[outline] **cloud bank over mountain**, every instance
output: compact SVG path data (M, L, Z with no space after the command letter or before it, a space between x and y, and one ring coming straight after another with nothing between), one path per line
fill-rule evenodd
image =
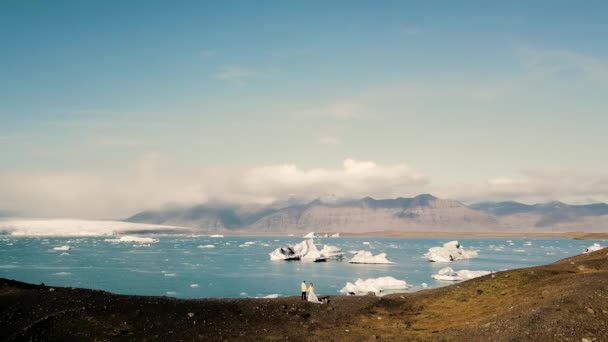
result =
M157 155L147 155L128 165L117 167L118 171L113 173L85 172L0 170L0 210L25 216L91 218L123 218L139 211L169 206L173 207L197 205L212 202L265 205L290 199L309 201L319 198L355 199L370 196L376 198L394 198L428 192L470 203L491 200L518 200L528 203L535 203L558 199L574 203L606 202L608 192L608 176L598 174L527 172L511 177L497 177L481 184L457 186L443 189L433 183L429 176L405 163L386 164L345 158L340 167L328 168L305 168L292 163L264 165L243 169L221 167L189 168L178 165Z

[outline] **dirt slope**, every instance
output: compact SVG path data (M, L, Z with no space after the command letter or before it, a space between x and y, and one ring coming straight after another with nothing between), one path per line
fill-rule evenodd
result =
M608 249L574 257L546 266L502 272L444 288L379 298L373 296L353 297L333 297L328 305L318 305L300 301L299 297L272 299L224 299L180 300L164 297L121 296L99 291L32 285L0 279L0 340L101 341L163 340L170 341L274 341L279 340L302 341L366 341L373 340L396 341L581 341L608 341Z

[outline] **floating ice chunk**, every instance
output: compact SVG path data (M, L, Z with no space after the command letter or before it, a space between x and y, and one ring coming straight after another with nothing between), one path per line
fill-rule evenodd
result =
M66 252L64 252L59 255L61 256L69 256L70 254Z
M340 237L340 233L335 233L331 235L332 238L339 237Z
M386 253L381 253L374 256L371 252L362 250L357 252L353 257L349 262L349 263L372 264L391 264L394 262L389 261L386 257Z
M217 234L211 234L213 235L209 235L209 237L214 238L223 238L224 236L225 235Z
M366 245L370 245L370 242L364 242L361 244Z
M215 248L215 245L209 244L207 245L200 245L196 248L206 249Z
M52 275L59 276L64 276L71 275L71 273L69 272L57 272L59 273L55 273Z
M166 294L170 296L175 296L177 293L178 292L172 291L167 291Z
M471 279L483 276L493 272L487 271L474 271L466 270L454 271L451 267L446 267L440 270L439 270L437 274L431 276L433 279L447 281L459 281Z
M62 246L54 247L53 250L58 251L68 251L72 248L70 246L66 245Z
M239 245L239 247L250 247L250 245L248 244L243 244Z
M261 297L256 297L258 298L271 299L275 299L279 297L281 295L277 294L271 294Z
M323 248L320 252L321 255L329 259L339 259L343 258L344 254L341 249L335 246L326 245L325 244Z
M307 239L293 246L289 246L278 248L269 254L271 260L298 260L319 262L320 261L324 261L328 258L320 254L314 243L313 239Z
M425 288L424 289L428 288L428 284L426 283L422 283L421 286L421 288Z
M407 289L408 286L405 280L399 280L394 278L390 276L384 276L386 277L372 278L363 280L362 278L357 279L354 283L348 282L339 292L350 294L355 294L357 295L366 294L369 292L373 292L377 295L383 292L390 290L402 290Z
M474 258L478 256L478 252L474 250L466 250L462 248L458 241L451 241L446 243L441 247L433 247L429 249L429 252L424 255L428 259L433 262L450 262L458 260Z
M164 273L164 276L167 277L174 277L177 275L174 273Z
M314 232L311 232L307 234L303 236L303 237L307 239L316 238L318 237L318 234Z
M600 250L606 248L605 246L602 246L597 243L594 243L594 244L586 248L584 252L582 253L588 253Z
M191 284L190 287L193 288L199 288L199 284L194 283L196 284Z
M247 241L249 242L245 242L244 245L253 245L257 243L253 241Z
M133 242L143 244L158 243L159 241L160 240L154 238L148 237L143 237L128 235L123 236L119 237L121 238L105 239L104 241L116 243Z

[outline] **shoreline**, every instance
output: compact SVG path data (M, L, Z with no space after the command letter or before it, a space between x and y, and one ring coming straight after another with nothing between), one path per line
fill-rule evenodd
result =
M373 232L351 233L345 233L339 232L340 236L334 238L347 237L368 237L391 238L497 238L567 238L579 240L608 240L608 232L586 232L582 231L572 232L507 232L485 231L461 232L439 231L371 231ZM179 234L161 233L157 234L150 232L144 234L136 232L124 232L126 233L107 235L13 235L7 234L0 237L21 238L65 238L88 237L110 237L126 235L163 236L209 237L214 234L224 235L224 238L229 237L252 237L256 236L281 237L292 237L303 238L303 232L294 233L284 232L280 233L262 232L207 232L199 234ZM331 235L337 232L318 232L321 238L332 238ZM322 236L326 234L330 235L327 237Z
M178 299L170 297L119 295L97 290L29 284L0 278L0 327L0 340L39 340L60 341L69 336L72 341L107 340L156 340L187 341L197 340L264 341L314 341L375 340L392 341L415 340L422 341L521 340L536 341L559 340L608 340L608 296L602 295L608 280L608 249L560 260L548 265L504 271L444 287L409 293L389 294L385 296L331 296L329 304L317 304L301 301L297 295L273 299L233 298Z

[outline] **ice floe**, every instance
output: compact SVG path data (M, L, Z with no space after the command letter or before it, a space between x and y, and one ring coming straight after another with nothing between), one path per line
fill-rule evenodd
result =
M58 251L68 251L72 248L70 246L66 245L62 246L54 247L53 250Z
M196 248L205 249L215 248L215 245L209 244L207 245L200 245Z
M270 294L262 297L258 297L256 298L270 299L274 299L279 298L280 295L278 294Z
M370 264L391 264L394 262L389 261L386 256L386 253L381 253L377 255L373 255L370 251L359 250L361 251L357 251L349 262L349 263Z
M376 295L391 290L404 290L408 288L408 286L405 280L398 280L393 277L389 276L384 276L386 277L372 278L364 280L360 278L353 283L349 282L340 290L340 292L353 295L359 295L366 294L373 291Z
M213 235L209 235L209 237L214 238L223 238L224 236L225 235L217 234L211 234Z
M311 232L307 234L303 236L303 237L307 239L316 238L318 237L318 234L315 232Z
M269 253L270 260L292 260L313 261L315 262L324 261L328 258L321 255L321 254L315 245L313 239L308 239L292 246L281 247L274 250L273 252Z
M328 245L324 245L323 250L322 248L320 252L321 256L325 257L329 259L339 259L343 258L344 254L342 250L339 248L335 246Z
M433 247L429 249L429 252L424 255L428 259L433 262L449 262L466 259L474 258L478 256L478 252L474 250L466 250L462 248L458 241L449 241L451 242L444 243L442 247Z
M600 250L605 248L605 246L601 246L600 244L596 243L594 243L594 244L586 248L584 252L582 253L588 253Z
M142 244L158 243L159 241L158 239L149 237L142 237L129 235L125 235L118 238L105 239L104 241L115 243L121 243L130 242Z
M340 233L335 233L330 236L333 238L340 237Z
M487 271L477 271L463 270L455 271L449 267L445 267L438 271L438 273L432 276L433 279L445 281L459 281L471 279L483 276L493 272Z
M196 284L191 284L190 287L193 288L199 288L199 284L194 283Z

